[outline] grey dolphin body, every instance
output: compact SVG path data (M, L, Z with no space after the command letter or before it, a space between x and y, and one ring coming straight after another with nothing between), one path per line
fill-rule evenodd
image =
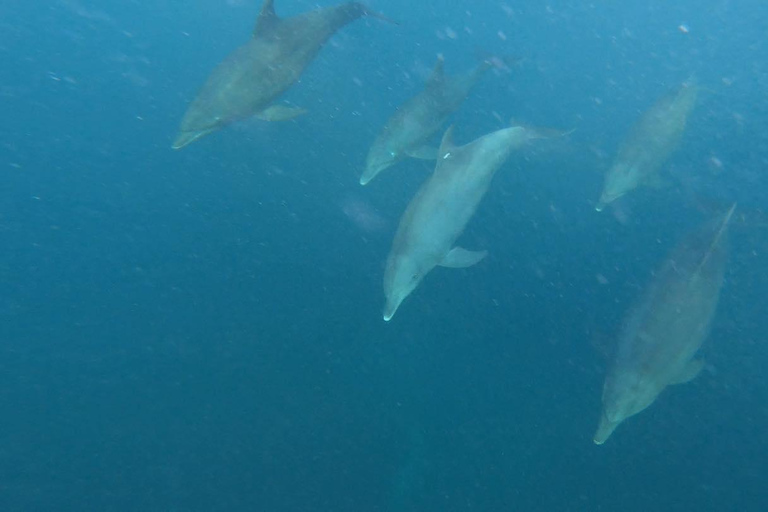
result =
M276 121L289 119L306 112L302 109L270 104L297 81L304 70L317 55L326 41L340 28L364 15L371 14L360 2L349 2L333 7L321 8L281 20L275 13L273 0L265 0L251 39L233 52L215 68L183 117L177 137L172 147L178 150L199 138L235 121L256 115L265 120Z
M642 115L620 147L616 158L606 175L602 193L595 210L601 211L610 203L641 185L652 183L663 164L678 146L686 127L687 120L696 103L698 88L694 83L684 83L679 89L663 97L652 107Z
M595 444L603 444L621 422L647 408L667 386L691 381L703 367L703 359L697 357L697 352L708 335L723 283L727 254L727 226L735 208L735 204L726 214L706 224L684 239L665 262L640 301L630 312L620 334L616 354L605 380L602 397L602 412L594 439Z
M464 146L457 147L452 144L452 127L446 132L439 150L437 164L433 174L422 186L408 206L402 217L387 260L383 284L386 300L383 317L386 322L391 319L402 302L417 286L428 272L438 265L455 268L468 267L480 261L487 253L468 251L454 245L485 194L495 173L513 151L534 136L532 131L518 126L492 132Z
M367 156L365 169L360 178L360 185L366 185L380 173L408 156L426 159L435 159L436 151L425 146L429 139L440 130L450 115L457 110L485 71L492 67L491 62L482 62L474 69L461 75L446 77L443 70L443 59L439 58L431 75L422 91L399 107L395 113L386 123L375 140Z

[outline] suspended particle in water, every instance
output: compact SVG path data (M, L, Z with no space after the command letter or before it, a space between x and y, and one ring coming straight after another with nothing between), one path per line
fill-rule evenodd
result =
M688 34L690 32L690 28L687 24L683 23L678 26L678 30L682 33L684 34Z

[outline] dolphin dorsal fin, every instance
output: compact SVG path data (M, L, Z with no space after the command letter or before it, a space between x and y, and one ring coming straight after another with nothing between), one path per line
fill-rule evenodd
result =
M446 131L443 136L441 142L437 155L438 163L443 160L449 157L451 152L455 147L453 140L454 126L455 125L451 125Z
M736 208L737 204L735 202L725 214L710 246L704 257L697 267L694 275L698 274L707 262L711 255L715 247L720 241L726 231L731 218Z
M438 58L427 82L427 87L430 87L440 83L444 80L444 58L442 55L438 55Z
M276 13L274 7L274 0L265 0L255 25L253 35L255 37L268 31L280 21Z

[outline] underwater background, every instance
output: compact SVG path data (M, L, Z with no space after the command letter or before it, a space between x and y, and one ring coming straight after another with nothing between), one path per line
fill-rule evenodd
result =
M126 1L106 0L3 1L0 10L0 511L499 511L763 511L768 509L768 314L768 224L762 215L768 193L768 7L760 0L610 2L368 1L400 25L367 18L347 26L332 39L285 98L310 112L285 124L248 121L226 128L179 152L169 149L180 118L213 66L249 37L261 4L254 0ZM487 259L469 270L434 270L390 323L381 321L383 266L399 216L434 164L409 159L364 189L357 183L367 150L380 127L398 105L420 91L439 53L449 74L468 70L487 53L520 59L510 70L488 73L452 119L460 144L507 125L510 118L576 132L517 152L500 171L461 240L463 246L490 250ZM731 249L726 280L705 352L709 366L696 381L664 392L655 405L622 425L604 446L593 445L608 350L626 312L679 239L712 215L702 204L735 203L744 215L731 226ZM639 190L602 214L594 211L605 173L620 142L640 113L692 75L703 89L680 148L666 164L671 187ZM277 0L277 13L285 17L315 8L319 2Z

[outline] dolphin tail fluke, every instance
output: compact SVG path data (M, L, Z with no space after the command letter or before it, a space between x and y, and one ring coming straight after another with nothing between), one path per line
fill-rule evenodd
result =
M514 118L510 120L510 126L518 126L524 129L528 135L528 139L539 139L560 138L569 135L577 129L574 128L567 130L545 127L535 127L518 121Z
M397 21L369 8L363 4L358 2L352 2L361 9L362 15L379 19L388 23L395 25L401 25Z

